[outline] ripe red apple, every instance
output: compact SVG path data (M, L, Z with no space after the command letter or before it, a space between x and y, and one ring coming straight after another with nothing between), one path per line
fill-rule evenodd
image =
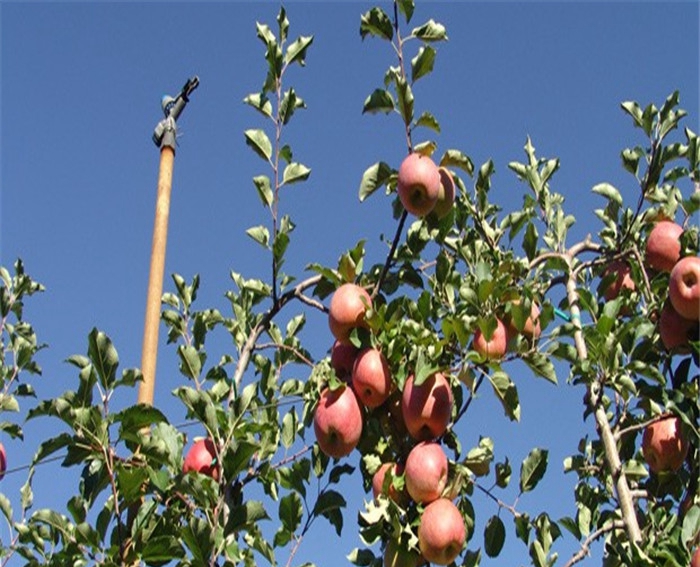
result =
M441 182L437 200L432 212L435 214L438 219L442 219L450 212L453 207L456 195L454 179L450 171L443 167L439 167L439 171Z
M505 354L507 349L508 335L506 328L502 321L498 318L497 325L489 339L483 334L480 328L475 331L472 348L484 358L488 360L492 360L502 358Z
M670 302L666 302L662 308L658 323L659 333L664 347L669 351L674 351L683 354L690 352L689 339L696 334L698 322L689 320L682 317L675 310Z
M323 390L314 414L314 429L318 444L322 452L330 457L339 458L349 455L357 445L360 439L363 425L362 420L362 411L353 390L347 386L342 386L333 391L328 388Z
M369 408L375 408L381 405L388 399L392 387L391 375L386 357L379 350L370 347L360 351L355 360L352 375L352 386L358 398L363 405Z
M409 495L416 503L428 504L441 496L446 486L448 478L448 462L447 457L441 445L433 441L423 441L415 446L410 452L406 461L405 470L405 485Z
M508 316L506 321L508 334L513 336L519 333L531 339L537 340L541 334L541 328L539 318L540 312L540 308L535 302L531 302L530 314L526 320L521 331L518 330L513 319L512 314ZM516 299L511 302L514 307L521 303L520 299Z
M398 172L397 191L402 204L408 212L417 216L424 216L431 212L435 206L438 199L441 183L441 177L437 166L430 157L424 156L418 153L411 153L402 162Z
M398 477L404 474L405 466L400 463L388 462L382 464L372 477L372 489L374 499L377 499L381 493L399 504L405 500L405 492L397 490L393 485L392 481L394 477ZM391 469L391 474L387 476L387 474Z
M665 472L675 472L682 466L688 451L688 442L682 432L680 418L671 415L647 426L644 431L642 441L642 453L652 473Z
M645 262L648 267L661 272L670 272L680 257L681 250L680 237L683 232L683 228L675 222L663 220L656 223L648 236L645 257Z
M185 457L182 469L185 474L192 471L203 474L217 480L219 479L220 471L220 467L217 458L216 446L211 438L203 438L195 441Z
M700 257L689 256L683 258L677 262L671 271L669 282L669 297L674 308L681 316L687 319L695 321L700 320Z
M395 539L392 539L387 542L384 553L383 560L383 567L416 567L419 565L420 557L415 551L403 549Z
M415 380L413 375L409 376L405 384L402 399L402 412L406 426L411 436L419 441L436 438L444 434L450 421L453 403L453 395L448 381L442 373L438 372L428 377L421 385L414 385Z
M343 343L336 339L331 348L330 363L338 378L349 383L352 377L352 372L355 360L359 350L355 345Z
M368 292L360 286L352 283L346 283L338 287L331 299L329 310L329 326L332 333L336 339L344 343L349 343L349 335L352 329L365 326L364 316L367 308L372 306L371 298Z
M604 279L611 275L612 279L602 292L606 301L611 301L618 297L622 291L626 289L631 291L635 290L635 285L631 275L631 270L629 264L621 260L616 260L609 264L603 272L602 277Z
M466 530L463 518L459 510L452 501L445 498L440 498L429 504L424 510L421 517L418 532L419 547L423 556L427 561L440 565L448 565L454 561L461 551L465 543L466 537Z
M7 459L6 450L3 444L0 442L0 481L4 478L7 468Z
M697 548L696 548L692 556L691 560L690 567L700 567L700 547L699 547Z

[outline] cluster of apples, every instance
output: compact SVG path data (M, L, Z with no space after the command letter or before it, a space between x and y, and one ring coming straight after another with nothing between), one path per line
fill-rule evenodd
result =
M700 323L700 257L692 256L681 257L681 236L684 230L682 226L670 220L659 220L648 234L643 267L652 274L668 273L668 297L658 317L658 328L660 337L666 351L684 354L690 352L689 341L698 337L698 327ZM676 472L682 466L688 452L688 443L684 436L678 416L669 415L645 427L642 439L642 453L652 473ZM603 293L607 300L614 299L625 289L633 291L635 287L629 264L623 261L615 261L609 266L604 274L613 274L611 283Z
M403 507L414 503L422 508L417 535L421 554L404 550L394 540L387 543L383 564L388 566L415 565L427 561L440 565L448 565L458 556L466 540L466 530L461 513L450 497L444 494L448 484L448 459L438 439L444 434L451 420L453 405L453 394L447 378L438 371L417 385L413 374L407 378L402 392L397 392L386 357L374 346L358 349L348 340L353 328L365 326L365 310L372 307L371 297L365 289L353 283L346 283L337 288L331 299L329 310L329 326L335 340L331 349L331 365L342 382L338 388L323 388L314 415L313 425L320 451L331 457L339 458L349 455L360 442L366 413L384 405L412 440L412 447L404 461L382 463L371 480L374 498L384 495ZM399 490L393 481L403 476L403 488Z
M398 170L397 185L397 193L404 208L410 213L418 217L423 217L431 213L435 214L438 219L445 217L451 210L455 199L455 184L451 173L443 166L438 167L430 157L417 153L410 153L402 162Z
M661 340L666 350L681 353L690 352L689 340L698 336L698 328L700 320L700 257L694 256L681 257L681 247L680 238L684 230L682 226L670 220L661 220L656 223L650 232L647 241L644 260L645 268L651 273L669 273L668 296L659 316L658 327ZM611 263L603 273L604 278L610 273L610 282L604 291L604 297L608 301L617 297L624 290L635 291L635 285L631 275L630 265L622 259Z

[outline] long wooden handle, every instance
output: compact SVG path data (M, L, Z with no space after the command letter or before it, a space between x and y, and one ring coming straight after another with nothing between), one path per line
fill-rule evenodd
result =
M140 384L138 396L138 403L153 405L160 317L166 250L167 237L174 159L174 150L168 146L162 146L161 153L156 206L146 307L143 339L141 369L143 374L143 380Z

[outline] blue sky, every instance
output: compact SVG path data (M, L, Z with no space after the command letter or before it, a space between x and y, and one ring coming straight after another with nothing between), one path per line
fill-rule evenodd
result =
M112 336L124 367L139 366L158 162L150 134L161 117L160 96L177 92L188 77L197 74L202 82L180 121L180 145L176 154L166 269L166 290L172 290L169 274L202 275L199 306L228 309L223 293L232 286L228 274L232 269L249 277L268 277L268 257L244 233L248 227L269 222L250 179L265 168L244 144L243 130L264 125L242 99L259 88L264 78L263 46L255 36L256 20L274 25L278 2L0 2L0 262L9 267L20 256L30 274L46 285L46 293L30 301L26 314L47 348L38 356L44 375L34 384L42 400L74 386L77 374L63 360L87 349L87 334L95 325ZM624 100L661 103L673 90L680 90L688 128L698 131L699 8L697 2L419 2L414 19L417 24L431 17L446 25L450 41L439 45L435 72L415 85L417 110L431 110L442 124L437 151L459 147L478 165L491 158L495 161L494 198L508 210L520 205L522 190L506 163L523 157L522 147L529 134L540 155L562 159L553 189L563 194L578 220L572 238L599 230L591 210L600 205L589 189L602 180L615 184L627 199L636 199L636 187L618 164L621 148L644 143L618 105ZM291 71L288 80L308 104L285 132L297 159L313 169L308 183L290 187L282 206L297 224L285 270L301 275L309 261L334 265L340 253L366 237L369 263L381 260L385 249L378 235L394 235L389 198L379 194L360 204L356 193L364 168L381 159L397 166L406 150L398 117L361 116L362 102L380 83L393 55L388 45L359 35L359 18L374 2L287 2L292 35L315 35L305 68ZM549 507L555 516L573 512L570 478L561 475L561 463L587 427L580 424L582 391L562 385L556 389L525 374L513 377L521 390L522 424L509 424L491 395L484 394L464 427L463 445L475 444L481 434L494 438L498 459L508 454L517 465L534 445L551 448L547 482L518 505L532 514ZM37 506L63 506L75 484L72 473L47 465L35 479ZM170 391L180 384L175 353L162 329L155 402L166 411L174 406ZM25 443L6 439L11 468L28 464L39 440L52 433L44 422L27 424ZM343 555L359 544L353 520L363 494L357 483L344 487L350 503L343 540L331 548ZM325 318L309 319L306 336L313 353L321 358L329 345ZM319 550L333 532L318 527L297 557L329 564ZM502 558L484 565L516 565L528 563L523 544L509 544ZM0 488L13 499L25 478L21 471L6 476ZM473 501L483 521L497 510L478 494ZM571 540L560 547L565 560L574 549ZM479 531L469 548L481 545ZM595 557L582 565L599 564Z

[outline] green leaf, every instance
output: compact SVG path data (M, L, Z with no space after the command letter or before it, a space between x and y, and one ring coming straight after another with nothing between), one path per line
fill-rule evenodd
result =
M258 194L263 204L269 208L272 204L274 199L274 195L271 187L271 183L269 177L265 175L261 175L253 178L253 182L258 192Z
M405 124L408 125L412 122L414 113L414 96L410 85L403 77L397 76L395 82L398 100L399 110Z
M282 421L281 436L281 440L285 448L289 448L294 442L298 425L298 420L296 410L293 409L285 414Z
M536 375L542 377L556 385L558 382L554 365L550 356L538 351L535 351L523 357L523 361L531 368Z
M12 506L10 501L4 493L0 493L0 510L8 522L9 523L13 523L13 517L12 519L13 513Z
M105 390L112 390L115 379L116 371L119 364L119 360L117 352L112 342L106 334L93 328L89 336L88 355L100 379L100 383Z
M153 424L164 423L168 423L166 416L158 409L148 404L136 404L114 414L113 419L114 423L120 423L119 434L119 439L136 439L140 430Z
M378 162L368 168L363 174L360 185L359 192L359 199L361 202L389 181L394 174L394 170L389 165L384 162Z
M316 517L320 515L326 517L335 528L338 535L341 535L343 523L343 517L341 511L347 504L344 498L339 492L332 490L326 490L320 494L314 506L313 513Z
M534 448L528 455L521 465L520 478L520 491L523 493L533 490L543 477L546 471L548 462L548 450L538 448Z
M388 15L380 7L374 7L361 16L360 35L363 40L369 35L390 41L393 37L393 25Z
M285 64L289 65L293 63L297 63L303 67L305 64L306 52L308 48L313 42L313 36L299 36L287 49L285 55Z
M504 544L506 535L504 522L495 514L488 521L485 527L484 534L484 548L487 555L493 558L499 556Z
M398 0L398 5L400 10L404 15L406 19L406 23L410 23L410 21L413 15L415 7L415 3L414 0Z
M291 87L284 95L280 104L280 117L283 124L287 124L296 110L300 108L306 108L306 104L301 98L297 96L296 91Z
M424 112L416 121L415 125L425 127L430 129L440 134L441 129L438 121L432 114L428 112Z
M252 227L247 230L246 233L249 236L255 241L265 248L269 250L269 232L267 228L263 226L258 226L256 227Z
M413 29L411 35L427 42L443 41L448 39L445 27L441 24L436 22L432 19L421 26Z
M244 133L246 144L258 155L267 162L271 162L272 150L272 145L266 133L260 129L247 129Z
M362 113L370 113L372 114L380 112L389 113L395 109L395 105L393 97L388 90L376 88L365 100Z
M520 407L518 394L515 385L506 373L502 371L497 371L488 376L494 390L505 411L506 416L513 421L519 421L520 417Z
M436 54L436 50L429 45L425 45L420 48L416 56L411 61L412 83L415 83L417 80L433 71Z
M193 379L198 379L202 368L202 362L200 358L200 355L196 348L190 345L179 345L177 351L180 361L179 368L183 375Z
M307 180L312 170L302 164L293 162L286 166L283 173L283 179L282 184L285 185Z
M273 107L270 101L264 93L251 93L243 99L243 102L251 106L266 117L272 118Z
M280 499L279 510L279 517L282 524L289 532L294 533L300 525L303 514L303 504L301 498L298 493L292 492Z
M693 505L687 512L683 520L682 529L682 534L681 536L683 541L686 545L690 545L690 543L700 531L700 505Z
M456 167L461 169L471 176L474 170L474 166L469 156L459 150L453 149L448 149L441 158L440 162L440 166L449 167Z
M615 187L608 183L601 183L596 185L592 188L592 192L603 196L617 204L618 206L622 206L623 202L622 197L620 193Z

